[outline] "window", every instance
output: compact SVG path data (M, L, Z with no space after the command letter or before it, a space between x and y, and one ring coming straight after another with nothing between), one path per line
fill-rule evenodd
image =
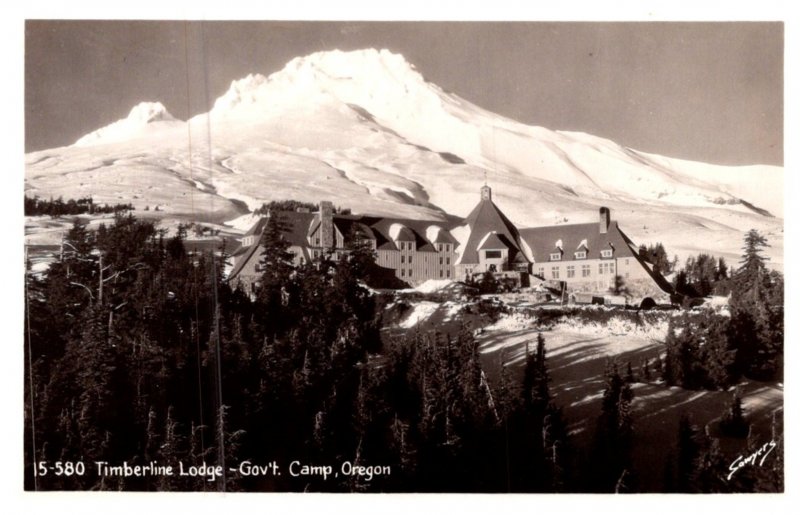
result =
M485 253L485 258L488 259L498 259L502 258L502 252L498 250L486 250Z
M446 264L449 265L450 265L451 261L451 259L452 258L448 257L446 259Z
M401 250L405 250L405 242L401 241L400 244L400 248Z
M444 258L440 256L439 259L439 264L442 265L444 261Z
M440 270L439 273L439 277L442 278L444 273L443 270Z
M543 267L539 267L539 275L542 277L544 277L545 273L545 268Z
M317 237L316 236L315 241L316 246L319 246L320 244L320 239L321 238Z
M604 270L603 262L598 265L598 272L601 276L603 274Z
M569 265L571 266L567 266L567 278L574 278L575 276L575 266Z
M599 274L613 274L614 272L614 264L612 263L600 263L599 266Z
M405 263L405 255L401 255L400 257L400 261L401 263Z
M560 274L559 267L553 267L551 271L551 275L553 279L560 279Z
M450 270L447 270L446 273L446 277L449 278L450 278L451 273Z
M590 265L582 265L582 277L589 277L591 273L591 270Z
M401 269L400 272L401 270L401 276L404 277L405 277L405 269Z
M613 254L613 250L611 249L604 249L606 250L601 250L601 257L604 258L611 258Z
M625 265L629 265L629 259L625 259Z
M550 256L550 260L553 261L560 261L561 259L561 253L559 252L555 253L551 253Z
M575 252L575 259L586 259L587 254L586 251L579 251Z
M410 255L408 258L409 265L411 263L412 263L413 256Z
M408 271L408 276L411 277L413 272L412 268L411 270L410 268Z

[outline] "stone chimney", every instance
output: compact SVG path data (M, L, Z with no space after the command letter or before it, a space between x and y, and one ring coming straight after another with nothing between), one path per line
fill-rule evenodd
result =
M606 207L601 207L599 210L599 230L600 234L606 234L610 225L610 209Z
M320 221L320 240L321 246L325 249L332 249L335 245L335 234L333 224L333 205L331 201L321 201L319 205L320 207L319 213Z
M487 185L485 185L481 187L481 200L487 200L491 201L492 199L491 188Z

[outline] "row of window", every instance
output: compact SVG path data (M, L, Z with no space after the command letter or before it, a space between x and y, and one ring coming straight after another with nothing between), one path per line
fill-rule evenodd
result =
M413 275L413 270L411 269L405 270L407 269L400 269L400 276L403 277L412 277ZM447 279L451 277L451 272L449 269L445 271L443 270L439 270L439 277L444 279L445 275Z
M449 265L451 264L451 259L448 255L448 257L439 256L439 264L442 265L446 264ZM400 263L406 263L406 256L401 254L400 259ZM413 261L413 257L414 256L411 255L407 256L407 261L410 265Z
M438 252L449 252L453 251L453 245L448 243L439 243L434 246ZM399 241L399 248L402 252L402 250L415 250L415 243L410 241Z
M614 263L612 262L607 262L598 264L598 274L602 275L607 274L613 274L615 270ZM566 278L574 278L576 275L576 265L566 265ZM587 277L591 276L591 265L581 265L581 277ZM561 279L560 271L560 267L556 266L551 268L551 279ZM539 275L543 277L545 276L545 267L539 267Z
M601 251L601 258L613 258L613 249L606 249ZM556 252L550 254L550 261L562 261L562 252ZM587 258L587 251L579 251L574 253L574 257L576 260L583 259Z

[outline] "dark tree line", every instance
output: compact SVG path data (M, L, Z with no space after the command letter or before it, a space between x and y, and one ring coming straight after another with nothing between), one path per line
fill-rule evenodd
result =
M663 244L659 242L658 243L645 246L646 245L641 244L638 251L639 256L652 263L654 272L664 275L671 273L675 268L677 257L671 261Z
M262 206L255 210L253 214L260 215L265 215L271 211L276 212L291 212L299 210L297 209L307 210L310 212L314 212L319 210L319 204L294 200L275 200L267 203L263 203ZM351 210L348 208L342 208L334 206L334 213L341 214L350 214Z
M26 277L25 488L66 489L302 491L559 492L566 491L635 492L637 478L629 460L635 439L632 411L634 373L610 363L593 447L584 455L571 444L565 419L552 394L543 336L526 352L521 376L502 366L498 378L486 377L472 332L466 326L455 335L417 332L385 341L381 334L381 310L363 282L375 255L352 234L350 253L336 262L327 256L294 268L279 216L271 216L262 237L264 270L253 298L223 281L224 255L187 253L184 230L169 238L149 222L118 214L113 224L91 232L76 222L67 235L64 255L42 278ZM746 313L751 319L708 322L693 320L703 330L671 330L677 355L669 347L664 365L676 383L701 387L729 382L733 372L754 376L768 372L777 355L772 346L782 334L774 284L763 266L745 261L736 276L742 283L731 303L732 313ZM188 477L99 478L92 470L82 475L33 477L34 460L52 462L166 463L238 465L239 461L319 464L390 465L392 472L369 480L356 476L294 478L287 474L246 479L230 473L214 482ZM717 335L728 360L700 359L702 374L691 354L716 348L708 335ZM742 431L734 402L727 423L731 431ZM752 334L729 330L723 324L751 324ZM681 337L698 333L703 341L680 343ZM754 340L731 340L730 334L751 334ZM742 353L752 361L736 361Z
M685 414L679 419L676 442L664 469L664 491L668 493L722 493L763 492L780 493L784 491L784 460L782 411L775 411L773 415L769 435L761 442L747 437L746 445L733 460L722 452L721 437L746 438L748 434L731 434L728 429L721 428L721 436L715 436L706 428L702 428L695 424L690 416ZM731 422L731 416L740 420L736 423L746 426L741 412L733 415L729 411L723 415L720 423ZM741 464L742 459L756 455L756 461L750 464ZM734 412L741 409L734 396L731 408Z
M665 344L666 348L663 377L667 384L693 389L726 389L735 384L743 377L759 380L781 379L783 368L783 279L779 273L768 270L761 252L766 243L766 239L754 230L746 234L743 258L740 267L728 281L730 289L729 316L710 312L690 313L671 319Z
M631 385L634 380L631 364L628 363L626 376L622 375L616 362L608 362L604 376L605 384L602 400L600 417L598 418L592 451L592 465L589 469L587 490L598 492L630 493L636 491L636 479L631 460L634 438L634 429L632 411L632 405L634 394Z
M712 255L702 253L696 256L688 257L682 270L678 271L673 280L673 285L678 293L691 298L698 297L704 297L712 294L721 295L729 295L731 287L730 275L731 271L727 263L723 257L717 258Z
M126 204L104 205L95 204L91 197L86 197L78 199L69 199L65 202L61 196L56 199L43 200L37 196L30 197L24 196L24 212L25 216L39 216L44 215L55 217L68 215L89 214L99 214L116 213L133 210L134 208L131 203Z
M280 237L281 217L271 217L263 236L265 268L254 300L222 281L224 257L186 252L183 230L169 239L151 223L120 214L112 224L92 233L76 222L66 236L67 250L42 278L27 277L25 428L26 488L61 489L320 491L569 491L571 454L565 421L550 396L543 338L529 354L523 378L515 381L504 376L491 385L483 370L471 331L465 328L456 335L416 334L382 343L375 299L362 285L362 278L374 255L356 242L350 255L336 262L326 258L292 268L287 243ZM122 464L236 465L244 459L263 464L273 460L285 467L291 460L319 464L390 465L393 473L368 480L356 476L292 478L289 474L246 479L230 473L212 483L201 477L97 477L94 461ZM33 476L33 462L85 462L86 474Z

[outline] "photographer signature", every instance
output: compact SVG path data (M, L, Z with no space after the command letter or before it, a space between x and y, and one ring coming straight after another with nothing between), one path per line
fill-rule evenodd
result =
M758 448L751 454L747 456L741 455L734 460L729 467L730 472L727 477L729 481L733 475L742 468L749 465L755 465L759 457L758 466L762 466L768 455L776 448L777 443L773 440Z

